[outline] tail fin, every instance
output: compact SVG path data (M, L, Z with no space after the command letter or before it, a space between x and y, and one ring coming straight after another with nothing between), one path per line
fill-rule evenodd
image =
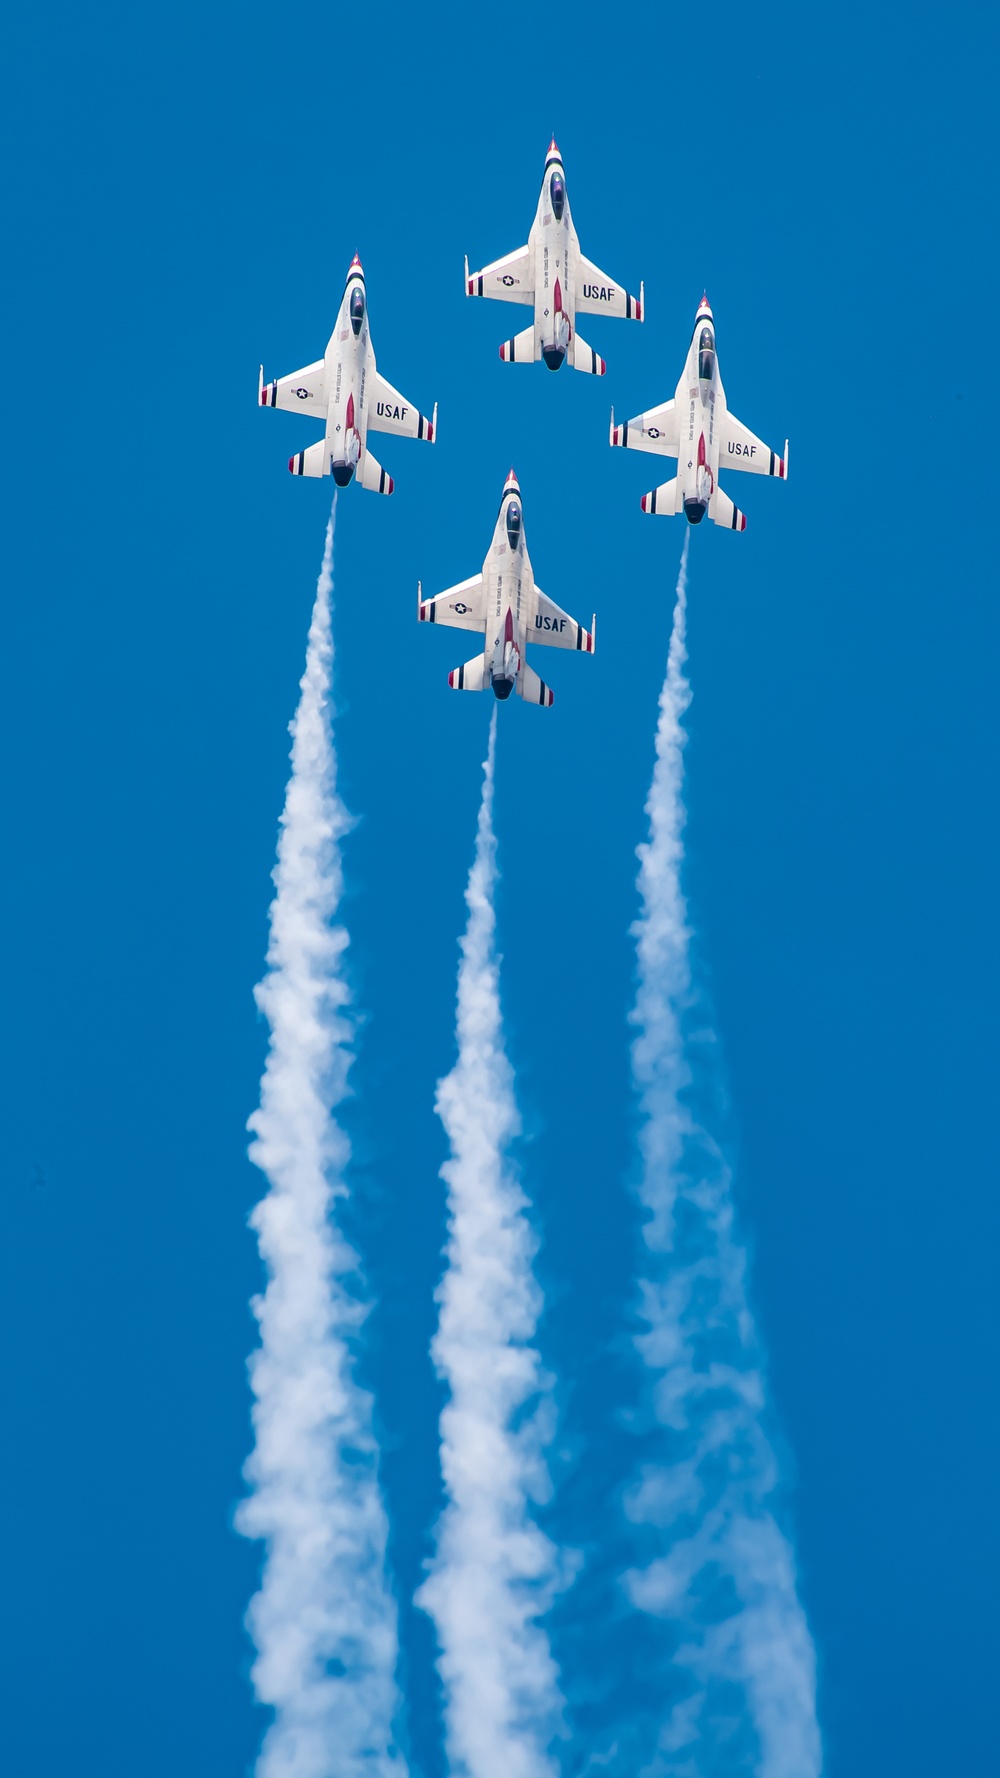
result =
M524 701L544 707L550 707L554 701L554 693L528 665L524 663L516 681L516 689Z
M574 369L598 376L603 376L606 372L606 363L582 338L579 333L575 333L572 342L572 363Z
M358 477L363 488L390 496L394 490L394 478L387 474L367 448L364 452L359 468Z
M311 477L322 477L329 473L329 455L326 437L290 458L288 464L289 472L295 475Z
M745 531L747 522L746 517L720 487L716 485L709 504L708 515L716 525L738 531Z
M481 653L449 673L448 680L450 688L481 692L486 687L486 662L485 653Z
M677 513L678 482L676 477L640 497L643 512L665 516L671 516Z
M505 362L516 362L523 363L536 361L540 356L540 348L536 348L535 329L533 324L501 345L499 356Z

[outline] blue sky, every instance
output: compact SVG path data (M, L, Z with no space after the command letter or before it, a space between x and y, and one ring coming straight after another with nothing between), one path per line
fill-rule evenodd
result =
M504 1008L527 1134L521 1162L542 1230L543 1352L560 1379L562 1531L579 1537L636 1245L627 1037L635 867L681 533L638 512L648 466L605 445L609 403L628 415L673 393L697 300L708 289L732 409L792 459L789 485L729 479L750 519L745 537L700 531L691 546L688 890L729 1073L732 1141L812 1630L830 1778L988 1770L994 1742L989 1646L995 1618L995 922L995 259L988 73L996 22L973 9L663 8L617 20L600 8L551 14L228 6L79 10L41 4L7 26L7 588L2 715L7 778L2 1334L6 1380L5 1768L16 1778L199 1778L248 1769L260 1736L241 1621L259 1559L229 1528L250 1437L245 1373L258 1264L245 1216L262 1186L244 1155L266 1040L250 991L262 968L276 824L330 488L286 475L302 424L255 408L256 364L278 376L322 352L354 249L364 260L379 369L426 410L440 401L440 444L382 441L393 501L348 490L337 521L336 622L341 789L358 822L347 849L348 919L360 1035L352 1106L356 1232L375 1297L365 1371L378 1399L415 1768L436 1778L443 1766L429 1624L410 1609L439 1500L430 1340L442 1237L441 1135L432 1090L452 1061L454 976L488 707L445 686L463 642L416 626L414 599L477 571L508 466L517 467L534 569L550 597L599 629L597 657L549 656L554 710L502 710L497 787ZM604 382L499 363L515 310L464 301L460 271L522 244L554 130L585 253L648 300L645 327L592 320L587 336L610 365Z

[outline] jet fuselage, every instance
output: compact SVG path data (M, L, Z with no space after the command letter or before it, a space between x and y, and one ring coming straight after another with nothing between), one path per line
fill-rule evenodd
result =
M356 256L349 273L336 323L324 356L326 387L330 392L326 425L326 443L334 480L340 488L350 483L364 448L367 430L366 384L374 372L374 356L369 337L367 302L364 275Z
M690 524L700 523L707 511L717 480L719 451L717 422L721 415L725 399L718 373L713 316L706 299L699 306L684 372L675 395L679 434L678 475L684 512Z
M483 567L486 618L486 668L495 696L502 701L510 696L525 658L526 635L533 574L525 543L520 493L516 484L504 492L491 546Z
M575 326L575 297L573 269L579 255L579 243L572 220L563 166L557 150L552 148L548 155L534 223L528 240L534 259L535 321L542 359L550 370L558 370L565 360Z

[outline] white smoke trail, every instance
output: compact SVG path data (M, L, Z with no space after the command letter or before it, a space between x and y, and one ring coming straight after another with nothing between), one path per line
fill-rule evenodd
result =
M633 1070L642 1112L640 1195L651 1216L644 1230L650 1264L641 1288L646 1331L638 1345L654 1379L654 1411L666 1441L665 1461L646 1469L627 1506L634 1522L656 1528L664 1555L626 1577L633 1604L668 1621L676 1635L675 1660L685 1691L663 1725L656 1768L674 1775L754 1774L756 1778L817 1778L822 1753L815 1711L815 1654L797 1591L793 1553L776 1519L777 1464L764 1425L765 1391L761 1357L747 1298L746 1256L735 1229L730 1170L693 1107L703 1060L711 1077L713 1033L705 1028L693 986L687 908L682 890L684 717L691 695L685 673L686 536L656 740L656 762L647 805L650 839L639 848L642 912L636 926L639 983L634 1014Z
M275 871L267 974L255 994L272 1032L250 1154L267 1178L269 1189L250 1217L267 1270L267 1289L253 1304L262 1344L250 1361L255 1446L244 1470L253 1490L237 1511L238 1530L266 1542L262 1583L246 1619L258 1652L251 1672L257 1697L276 1711L257 1765L258 1778L402 1778L406 1770L395 1748L397 1617L385 1573L386 1523L378 1482L370 1399L355 1382L350 1344L365 1312L357 1293L357 1258L330 1217L335 1199L346 1196L347 1140L332 1114L346 1094L351 1035L341 961L348 935L333 925L342 890L340 841L350 822L337 794L330 705L332 654L331 613L334 501L309 634Z
M450 1393L441 1417L442 1467L447 1498L432 1569L417 1598L436 1623L446 1700L446 1737L452 1773L475 1778L549 1778L554 1769L546 1749L561 1729L562 1698L547 1635L538 1622L560 1581L556 1551L531 1518L531 1500L545 1497L548 1481L542 1453L547 1427L547 1382L532 1346L541 1298L531 1270L536 1243L526 1216L527 1202L512 1172L507 1150L519 1127L510 1066L503 1045L495 932L496 847L492 819L496 725L493 710L474 858L466 894L468 913L458 978L457 1064L438 1087L437 1108L450 1141L451 1158L441 1170L448 1187L449 1238L446 1273L439 1289L440 1319L431 1352Z

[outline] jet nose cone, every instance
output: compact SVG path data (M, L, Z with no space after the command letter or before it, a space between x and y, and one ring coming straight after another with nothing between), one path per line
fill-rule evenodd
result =
M358 253L356 252L350 264L348 276L356 272L360 273L363 278L363 268Z
M561 155L553 134L547 153L547 161L551 159L557 159L561 160Z
M519 490L519 485L513 465L508 473L505 483L505 492L512 490Z

